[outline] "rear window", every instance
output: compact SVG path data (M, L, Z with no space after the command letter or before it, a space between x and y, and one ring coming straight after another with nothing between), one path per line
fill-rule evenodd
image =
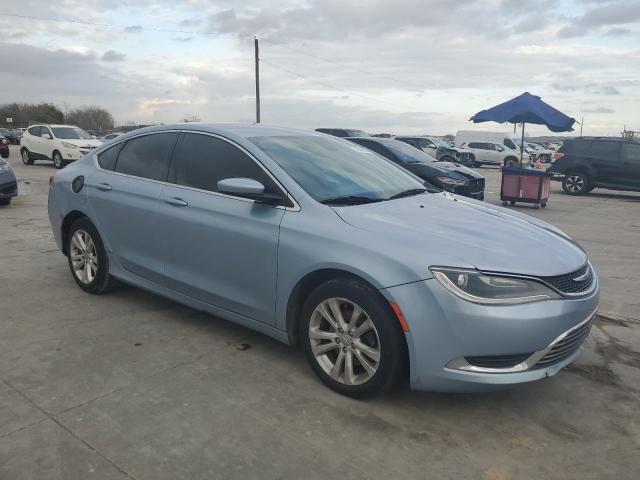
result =
M578 141L566 141L563 145L558 151L564 153L568 153L583 154L589 151L592 141L580 140Z
M168 173L170 155L178 135L177 133L159 133L137 137L126 142L124 146L119 153L116 165L116 171L122 173L139 177L162 181L166 181Z
M116 163L118 155L124 143L120 143L106 150L98 155L98 162L101 168L108 170L114 170Z

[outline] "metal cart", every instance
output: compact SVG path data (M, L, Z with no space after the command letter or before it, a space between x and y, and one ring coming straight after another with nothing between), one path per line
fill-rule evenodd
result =
M505 206L509 204L514 205L518 202L534 204L535 208L545 208L549 198L551 174L543 170L538 170L504 166L502 169L501 196L502 204Z

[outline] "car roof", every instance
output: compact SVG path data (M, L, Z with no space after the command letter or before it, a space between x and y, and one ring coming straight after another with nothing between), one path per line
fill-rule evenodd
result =
M324 135L319 132L253 123L219 123L197 122L189 122L187 123L180 123L161 125L134 130L130 134L138 135L144 133L156 131L173 130L190 130L218 134L224 136L235 136L244 138L278 136L319 136Z
M638 143L624 138L614 137L609 137L587 136L572 138L565 140L565 142L584 141L591 141L595 140L602 141L623 142L634 143Z
M57 127L61 127L80 128L75 125L59 124L55 124L37 123L39 124L34 124L29 126L28 128L34 127L37 126Z

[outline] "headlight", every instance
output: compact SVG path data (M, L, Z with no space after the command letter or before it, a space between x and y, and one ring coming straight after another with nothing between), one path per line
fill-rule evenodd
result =
M443 184L454 185L462 185L466 182L463 180L461 180L448 177L440 176L442 177L437 177L434 179Z
M62 143L63 147L70 149L77 149L78 147L76 145L69 143L63 141Z
M561 298L561 296L543 284L534 280L496 275L489 275L473 270L434 267L430 269L438 281L448 290L460 298L474 303L496 305L506 305L526 303L545 300Z

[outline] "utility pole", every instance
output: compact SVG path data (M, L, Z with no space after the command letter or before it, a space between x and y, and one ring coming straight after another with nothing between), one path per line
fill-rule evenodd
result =
M581 117L580 132L580 136L582 136L583 132L584 118L585 117Z
M260 123L260 94L259 71L259 47L258 38L255 34L254 37L255 62L255 79L256 101L256 123Z

